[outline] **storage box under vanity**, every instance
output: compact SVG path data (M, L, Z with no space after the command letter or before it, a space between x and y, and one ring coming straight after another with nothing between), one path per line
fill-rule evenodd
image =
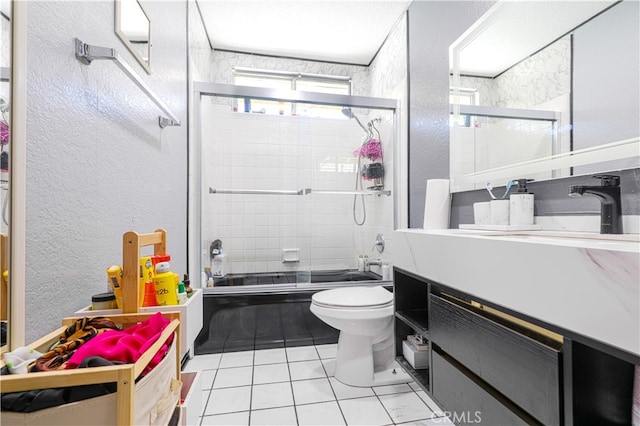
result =
M429 347L428 343L423 342L421 338L412 335L407 337L407 340L402 341L403 355L407 362L415 369L424 369L429 367Z

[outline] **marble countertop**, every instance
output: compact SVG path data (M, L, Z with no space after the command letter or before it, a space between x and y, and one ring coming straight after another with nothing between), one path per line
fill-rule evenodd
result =
M640 240L637 235L605 237L595 234L552 233L535 231L518 233L465 230L435 230L407 229L393 231L393 265L426 278L539 320L618 348L640 356Z

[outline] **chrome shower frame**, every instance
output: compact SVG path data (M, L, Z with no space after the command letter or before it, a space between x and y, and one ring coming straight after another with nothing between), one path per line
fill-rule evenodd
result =
M199 247L202 235L200 216L202 207L200 198L203 190L201 181L202 167L200 160L202 156L201 137L201 103L203 98L214 96L236 98L248 98L275 101L307 103L323 105L341 106L345 108L358 108L386 110L392 112L392 123L394 131L393 149L394 153L393 163L394 175L392 191L394 209L393 220L393 229L398 229L399 225L400 199L398 190L400 179L399 161L400 143L399 100L395 99L298 91L273 89L206 82L193 82L193 130L190 135L189 162L189 198L190 202L189 213L190 221L188 239L192 247ZM200 255L197 251L194 255L189 249L189 272L191 277L199 277L201 272ZM197 241L197 246L192 244Z

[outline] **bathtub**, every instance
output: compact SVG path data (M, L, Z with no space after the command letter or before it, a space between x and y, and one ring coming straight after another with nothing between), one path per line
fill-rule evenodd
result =
M214 288L204 288L204 294L254 293L277 292L289 292L315 290L344 286L357 285L390 285L390 281L382 281L381 276L375 273L348 269L341 270L328 270L293 272L256 273L238 274L228 274L223 278L214 278Z
M343 286L370 286L381 285L392 291L392 282L382 280L380 275L370 272L362 272L355 270L333 270L326 271L267 273L241 274L229 274L224 278L215 280L215 287L204 289L203 316L203 327L195 342L195 354L202 354L332 343L337 343L339 332L327 325L310 312L311 295L321 290Z

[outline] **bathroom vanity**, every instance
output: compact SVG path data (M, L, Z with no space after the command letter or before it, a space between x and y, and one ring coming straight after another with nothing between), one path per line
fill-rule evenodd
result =
M630 424L634 365L640 364L640 245L637 234L604 237L598 234L545 233L509 233L457 230L433 230L410 229L394 231L394 277L396 352L399 361L450 416L455 424L524 424ZM404 359L402 343L410 335L420 335L429 345L429 363L416 370Z

